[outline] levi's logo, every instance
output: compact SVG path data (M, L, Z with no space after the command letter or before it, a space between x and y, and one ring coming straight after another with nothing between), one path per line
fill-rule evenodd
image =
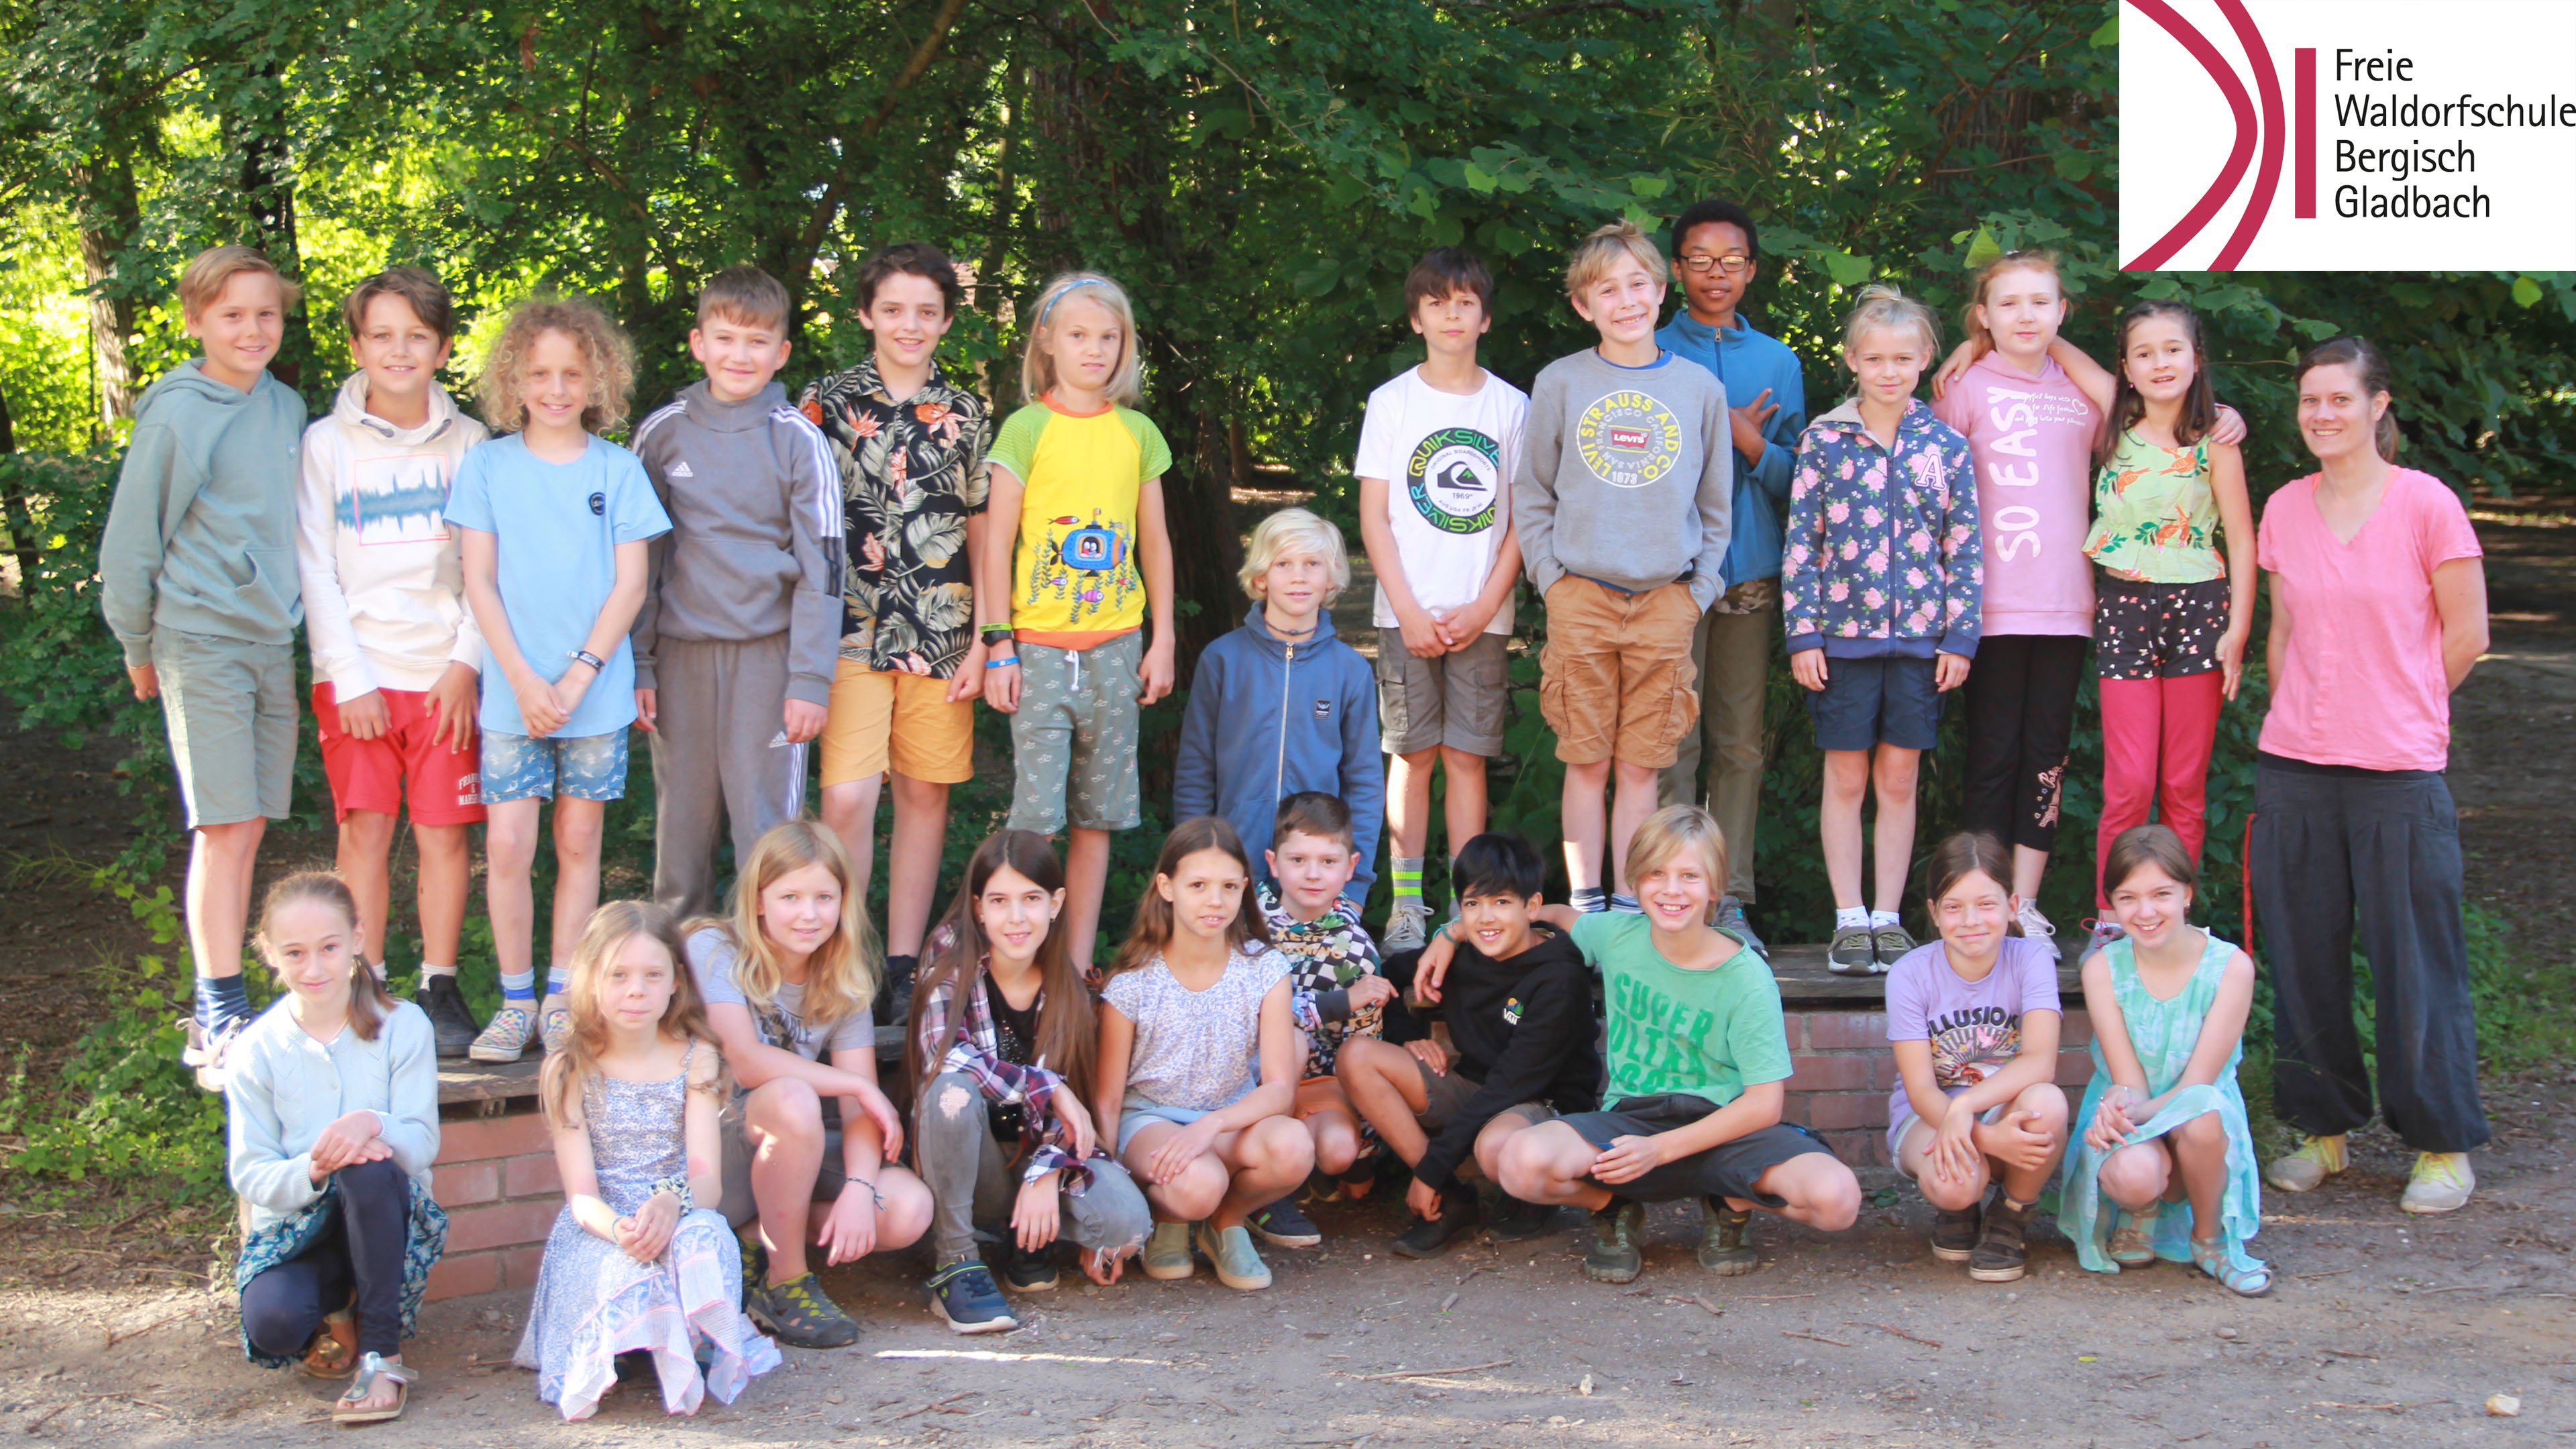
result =
M1608 443L1611 447L1633 451L1643 451L1648 445L1648 434L1644 429L1614 426L1606 430Z

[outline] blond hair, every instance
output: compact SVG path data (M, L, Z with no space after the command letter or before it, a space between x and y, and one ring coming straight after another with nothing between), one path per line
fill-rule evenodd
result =
M233 276L251 271L269 276L280 289L282 306L292 307L301 296L301 286L285 277L271 260L255 249L235 244L207 249L193 258L181 275L177 289L184 315L192 320L217 299Z
M716 320L728 321L744 327L785 331L791 303L785 286L756 266L745 264L723 270L710 279L697 295L696 324L701 328Z
M1659 282L1667 273L1665 259L1655 244L1634 224L1624 220L1596 228L1574 251L1565 270L1565 283L1569 296L1579 296L1618 266L1622 260L1633 260Z
M1327 602L1350 584L1351 570L1344 540L1336 525L1304 508L1291 507L1266 516L1253 532L1237 578L1248 596L1258 601L1266 598L1263 576L1281 556L1294 552L1313 554L1325 559L1328 575Z
M733 979L755 1018L771 1029L772 1038L784 1040L775 1000L786 981L786 954L769 937L761 922L761 894L781 877L812 865L822 865L833 875L841 890L840 919L834 931L808 956L799 1016L806 1025L820 1030L870 1011L880 975L879 945L860 899L852 887L855 867L836 833L811 818L784 822L763 834L739 869L729 913L688 921L684 937L710 928L720 933L735 952Z
M695 1087L723 1103L731 1098L717 1039L708 1021L671 914L650 902L628 900L602 904L588 920L574 952L566 994L570 1030L560 1045L548 1051L540 1074L539 1099L547 1124L554 1128L584 1125L581 1104L585 1083L601 1072L600 1061L609 1043L607 1012L601 1000L603 977L632 937L650 936L669 956L673 979L672 993L658 1025L663 1036L700 1045L718 1055L715 1073Z
M1139 406L1142 400L1137 331L1132 303L1118 283L1094 271L1072 271L1056 275L1042 291L1033 309L1035 320L1026 343L1021 376L1022 395L1035 402L1059 383L1051 353L1051 326L1061 305L1075 298L1094 303L1109 313L1121 330L1119 361L1112 368L1105 390L1114 402L1131 407Z
M1625 862L1625 873L1632 889L1649 873L1683 851L1695 851L1703 863L1712 892L1722 891L1729 869L1728 848L1721 828L1708 811L1698 806L1684 804L1661 808L1641 823L1633 834Z
M528 355L539 337L548 330L563 333L580 347L588 373L588 401L580 418L584 430L599 434L617 426L626 416L636 368L636 352L623 331L599 305L583 297L531 298L512 309L477 381L477 396L487 424L502 432L518 432L526 427L524 376Z
M1873 283L1861 289L1859 302L1845 324L1844 351L1848 354L1857 350L1865 333L1874 329L1915 329L1922 338L1926 354L1939 350L1941 333L1938 318L1929 307L1889 284Z
M1968 299L1962 306L1961 317L1964 334L1972 338L1985 335L1989 332L1978 320L1977 312L1983 305L1992 282L2005 272L2022 269L2044 271L2058 284L2062 304L2064 297L2064 284L2058 256L2052 251L2042 248L2024 248L2003 253L1977 271L1971 283Z

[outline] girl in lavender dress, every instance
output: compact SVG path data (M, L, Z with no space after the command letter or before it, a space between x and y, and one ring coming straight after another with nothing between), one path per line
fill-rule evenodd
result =
M539 1088L567 1201L547 1241L537 1289L515 1362L538 1372L538 1395L572 1421L589 1417L617 1379L620 1355L648 1355L669 1413L694 1414L707 1391L730 1404L750 1378L779 1364L776 1347L752 1328L740 1311L740 1250L720 1211L718 1126L727 1087L721 1056L688 973L681 968L677 930L669 915L644 902L614 902L593 913L576 951L568 994L572 1030L561 1049L548 1053Z

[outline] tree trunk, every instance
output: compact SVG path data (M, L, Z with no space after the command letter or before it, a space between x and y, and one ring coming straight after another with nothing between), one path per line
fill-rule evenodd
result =
M270 117L272 123L247 130L240 140L242 202L261 251L291 283L302 280L292 159L282 130L283 116ZM268 369L279 381L301 392L323 387L306 301L300 296L287 308L282 345ZM274 84L274 74L263 77Z
M130 168L120 160L82 168L73 174L81 208L77 237L86 283L86 307L99 403L98 416L92 420L93 437L104 445L114 426L131 420L136 393L127 343L137 324L132 274L121 264L140 227L139 200Z

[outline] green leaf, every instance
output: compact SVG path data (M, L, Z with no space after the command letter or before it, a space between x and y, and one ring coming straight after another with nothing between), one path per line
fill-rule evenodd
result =
M1467 187L1481 195L1488 195L1495 191L1499 183L1498 178L1471 160L1464 167L1464 180Z
M1845 287L1858 286L1868 281L1874 271L1870 261L1866 256L1855 256L1839 249L1829 247L1821 249L1820 256L1830 278L1837 285Z
M1963 262L1964 270L1977 271L2003 255L2004 249L1989 228L1980 225L1971 241Z
M2140 287L2139 292L2142 297L2152 300L2170 300L2180 297L2181 287L2172 277L2158 275Z
M2114 49L2118 43L2118 14L2115 8L2109 19L2090 36L2089 45L2095 49Z
M1650 175L1640 175L1630 178L1630 189L1638 197L1651 199L1663 195L1669 187L1669 181L1662 176Z
M2058 152L2053 159L2053 167L2057 175L2065 180L2079 182L2088 178L2094 170L2094 159L2089 153L2078 151Z
M2527 308L2536 306L2543 299L2543 290L2535 280L2527 276L2516 278L2511 290L2512 299L2520 306Z
M1498 224L1491 229L1489 245L1496 251L1508 256L1518 255L1528 250L1531 244L1528 236L1518 228L1507 224Z

